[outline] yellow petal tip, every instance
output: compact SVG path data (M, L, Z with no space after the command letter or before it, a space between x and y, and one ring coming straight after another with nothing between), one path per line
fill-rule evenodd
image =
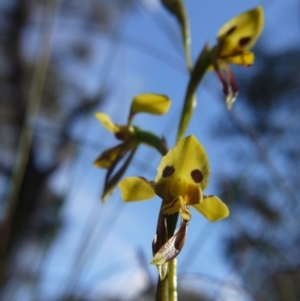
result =
M171 100L165 95L159 94L154 94L147 93L143 94L140 94L135 96L133 99L131 107L131 114L135 114L141 112L148 113L156 115L162 115L167 113L169 109L171 104Z
M200 204L194 205L194 208L202 214L210 221L212 222L220 220L225 218L229 216L229 210L226 204L222 202L219 198L213 195L208 195L210 196L203 196L203 200Z

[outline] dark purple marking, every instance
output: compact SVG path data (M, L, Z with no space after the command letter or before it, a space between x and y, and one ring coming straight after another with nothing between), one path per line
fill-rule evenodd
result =
M226 33L226 36L228 36L233 33L236 29L236 26L231 27Z
M242 47L246 46L250 41L251 39L251 37L243 37L245 38L241 38L239 41L239 45Z
M163 177L167 177L171 176L174 172L175 170L173 166L166 166L163 171L162 174Z
M191 172L191 176L195 183L199 183L203 180L203 176L202 172L198 169L196 169Z

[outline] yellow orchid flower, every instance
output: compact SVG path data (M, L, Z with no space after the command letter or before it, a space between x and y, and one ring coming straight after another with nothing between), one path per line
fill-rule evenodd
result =
M141 177L129 177L122 180L119 184L123 200L126 202L146 200L156 195L163 199L163 203L161 211L163 215L169 215L178 212L182 218L181 226L178 232L172 237L168 241L156 254L152 262L157 265L161 265L172 259L178 255L183 245L188 222L191 218L191 214L187 206L192 206L199 212L212 222L227 217L229 213L227 206L217 197L213 195L203 195L203 191L207 187L210 173L208 159L205 151L203 147L192 134L181 141L163 157L157 170L157 175L154 181L149 181Z
M94 161L94 166L101 168L109 168L114 161L118 158L119 160L122 159L127 152L134 149L138 146L139 142L140 135L136 134L139 132L140 133L138 128L131 125L132 119L134 115L142 112L157 115L161 115L167 113L169 109L171 102L167 96L158 94L151 94L142 94L136 95L133 99L128 119L128 124L123 126L114 123L108 115L102 112L98 112L94 115L98 120L106 129L114 134L117 139L128 142L124 147L124 143L120 144L105 151Z
M237 96L238 90L236 81L228 64L235 64L245 66L249 66L253 64L255 57L254 53L249 50L254 46L262 31L264 24L264 15L262 6L257 7L247 11L233 18L224 25L222 27L219 31L217 37L218 43L212 50L213 68L212 66L208 69L211 70L214 68L222 84L224 93L226 97L227 108L230 109Z
M153 146L162 154L166 153L165 141L151 133L143 131L139 128L132 125L132 120L135 115L142 112L157 115L165 114L169 109L171 102L167 96L158 94L146 94L140 94L134 97L129 113L127 125L119 125L114 123L108 115L102 112L97 112L95 115L99 122L109 131L114 134L117 139L123 142L106 150L99 155L94 162L95 167L108 169L105 181L104 190L102 196L102 200L104 201L114 188L124 173L140 143L144 143ZM112 175L114 170L118 164L123 158L125 162L118 171Z
M101 168L109 168L116 159L122 159L127 152L134 149L138 143L134 138L134 134L136 130L133 126L121 126L113 123L109 116L107 114L100 112L96 112L95 116L104 127L109 131L113 133L118 140L129 141L125 145L124 142L114 147L108 149L103 152L94 162L94 166Z

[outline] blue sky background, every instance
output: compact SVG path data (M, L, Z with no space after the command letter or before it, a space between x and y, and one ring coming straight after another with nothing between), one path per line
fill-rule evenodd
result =
M63 212L66 221L65 226L54 245L43 259L45 263L42 274L42 292L46 292L49 299L63 291L68 284L79 282L80 292L88 296L109 295L131 298L146 287L148 279L148 270L154 283L158 274L155 267L148 265L152 257L151 244L155 232L160 203L158 198L143 202L123 205L118 189L104 205L99 202L103 184L105 171L93 167L92 163L99 153L117 143L113 136L105 131L94 117L90 116L74 129L74 134L82 143L75 165L67 165L53 180L53 188L68 195L68 200ZM108 86L109 96L102 111L109 114L116 123L125 125L131 100L136 94L148 92L167 94L173 103L167 116L153 116L141 114L135 118L134 124L166 137L169 147L174 145L180 111L188 79L177 22L164 10L156 0L145 0L136 12L116 25L120 34L118 39L97 34L88 37L93 40L94 50L93 55L88 65L76 65L66 62L64 72L89 91L97 90L104 79ZM231 18L240 13L261 4L265 10L265 29L259 41L260 46L273 53L299 42L299 33L296 29L300 20L299 5L296 0L251 1L217 0L209 1L187 0L186 5L190 20L193 58L195 59L205 43L214 44L216 35L220 27ZM193 210L185 245L178 259L178 273L196 273L205 277L206 281L197 280L195 286L199 289L205 289L212 296L231 301L235 292L222 288L212 279L231 280L239 284L240 280L222 255L222 239L226 233L226 221L211 223ZM215 74L207 74L197 93L198 105L186 135L193 134L198 138L207 150L211 167L211 176L207 194L216 194L216 179L226 170L231 170L232 166L227 161L226 146L212 136L212 126L216 126L219 116L228 113L219 83ZM154 150L141 146L126 174L133 176L139 175L154 180L160 157ZM61 43L66 37L76 39L76 34L80 35L80 24L55 33L53 43ZM237 113L242 112L242 98L238 98L232 109ZM137 258L137 251L144 253L146 265L142 265ZM248 300L242 293L233 300ZM99 145L99 149L88 147L91 141Z

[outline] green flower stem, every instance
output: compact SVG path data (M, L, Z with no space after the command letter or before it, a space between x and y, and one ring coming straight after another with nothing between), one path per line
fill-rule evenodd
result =
M169 301L169 286L168 277L166 277L162 280L158 277L157 289L156 294L156 301Z
M186 55L187 66L191 74L187 89L179 126L177 136L177 142L182 138L186 130L192 116L195 106L196 108L197 101L195 92L202 78L211 64L211 54L207 46L205 46L199 56L196 62L194 69L192 71L192 65L191 61L187 58L191 57ZM177 301L177 263L176 258L169 262L169 272L168 276L169 282L169 301ZM179 214L175 213L167 218L168 237L170 237L174 234ZM186 46L185 44L185 50L190 53L190 45Z
M164 279L168 279L168 285L169 297L168 301L177 301L177 260L176 258L168 262L168 274L166 278ZM176 213L168 216L167 219L167 226L168 236L169 238L174 235L179 214L178 212ZM161 301L166 301L162 299L161 299Z
M185 7L181 0L169 1L171 0L162 0L163 5L176 17L181 29L181 35L182 35L186 64L188 71L192 74L193 67L191 55L190 44L191 40L190 35L189 21ZM156 301L177 301L177 262L175 258L168 263L169 268L168 269L169 271L167 277L162 281L159 280L157 290L158 292L164 289L166 290L168 289L169 296L165 299L161 298L162 299L157 298ZM196 96L191 97L192 105L190 103L190 95L187 95L186 98L185 103L187 103L182 110L181 121L177 137L177 143L183 135L192 114L193 108L196 104ZM169 238L174 235L178 218L178 212L167 217L167 229ZM166 279L168 279L168 288L165 284ZM183 121L186 126L184 127L180 126ZM191 93L188 89L186 93Z
M132 126L133 119L134 115L131 111L128 117L128 118L127 126L129 126L127 127Z
M211 54L207 46L205 46L201 53L191 74L190 80L188 85L183 108L181 115L180 125L179 126L177 136L177 142L182 138L185 132L191 118L193 112L196 105L196 97L195 92L201 80L208 68L211 64ZM177 301L177 263L176 258L169 262L169 271L168 275L169 283L169 301ZM168 237L170 237L174 234L179 214L175 213L167 218Z
M190 45L191 40L190 35L189 21L183 1L179 0L161 0L162 4L175 16L180 26L185 55L186 65L190 75L190 80L187 87L183 108L181 114L177 135L177 142L183 137L185 133L197 103L196 95L195 92L201 80L211 63L211 54L207 46L204 47L198 58L194 68L192 63ZM160 292L168 289L169 293L157 293L157 301L177 301L177 262L175 258L169 262L168 274L166 278L168 278L168 285L167 287L164 280L158 282L157 292ZM175 213L167 217L167 229L169 238L174 235L179 214Z
M156 301L177 301L177 270L176 259L169 262L169 271L167 276L162 280L158 279L158 282L156 294ZM135 135L137 139L141 142L146 143L156 148L162 155L166 154L168 150L165 141L150 132L143 131L137 130ZM173 214L167 217L168 237L169 238L174 234L178 217L178 213Z
M177 301L177 263L177 259L175 258L169 262L169 272L168 276L169 286L169 301Z
M149 145L153 147L163 156L168 152L168 149L165 141L164 138L161 138L150 132L139 130L141 129L136 129L135 136L135 137L140 143L144 143Z
M201 80L211 64L211 52L206 44L198 58L194 68L191 73L190 80L187 87L183 108L181 114L180 122L179 124L177 136L177 142L182 138L188 126L194 110L196 106L197 102L195 92Z

